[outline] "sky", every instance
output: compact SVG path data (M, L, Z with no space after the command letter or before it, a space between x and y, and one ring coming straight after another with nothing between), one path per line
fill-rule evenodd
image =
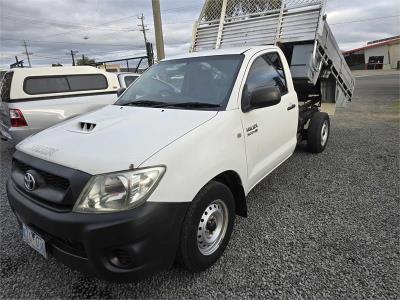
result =
M56 63L71 65L70 50L78 51L78 58L83 54L98 61L145 55L143 35L138 26L141 22L137 17L143 13L149 41L155 44L151 0L0 0L0 69L7 69L11 63L15 62L15 56L27 63L23 42L25 39L33 67L46 66ZM400 35L400 0L328 0L326 12L328 22L342 50L348 50L364 45L369 41ZM192 34L193 23L199 16L204 0L160 0L166 57L188 52Z

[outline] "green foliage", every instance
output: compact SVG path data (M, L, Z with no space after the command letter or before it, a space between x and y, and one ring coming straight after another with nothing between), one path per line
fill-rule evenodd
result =
M77 65L79 66L90 65L95 64L95 60L93 59L91 59L85 56L82 56L82 58L77 60Z

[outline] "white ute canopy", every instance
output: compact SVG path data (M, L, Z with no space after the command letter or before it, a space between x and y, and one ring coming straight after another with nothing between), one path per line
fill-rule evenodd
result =
M342 107L352 98L355 82L350 70L335 40L326 20L325 12L326 0L206 0L198 20L195 24L193 33L191 51L199 51L210 49L245 46L276 45L282 49L289 63L296 90L299 96L299 101L306 102L317 96L321 102L336 104L336 107Z

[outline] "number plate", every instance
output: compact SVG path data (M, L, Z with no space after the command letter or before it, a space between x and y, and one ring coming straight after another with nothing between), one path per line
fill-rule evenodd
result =
M22 232L22 236L23 240L35 250L40 253L43 257L47 258L46 246L45 245L45 240L41 237L39 235L24 224L23 223Z

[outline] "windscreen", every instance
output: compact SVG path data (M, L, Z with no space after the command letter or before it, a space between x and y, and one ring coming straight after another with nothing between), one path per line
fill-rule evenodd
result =
M120 98L115 105L130 105L149 104L149 106L159 105L161 107L171 107L212 108L225 107L229 97L239 69L243 59L243 55L222 55L218 56L209 56L190 58L172 60L161 62L153 66L135 81Z

